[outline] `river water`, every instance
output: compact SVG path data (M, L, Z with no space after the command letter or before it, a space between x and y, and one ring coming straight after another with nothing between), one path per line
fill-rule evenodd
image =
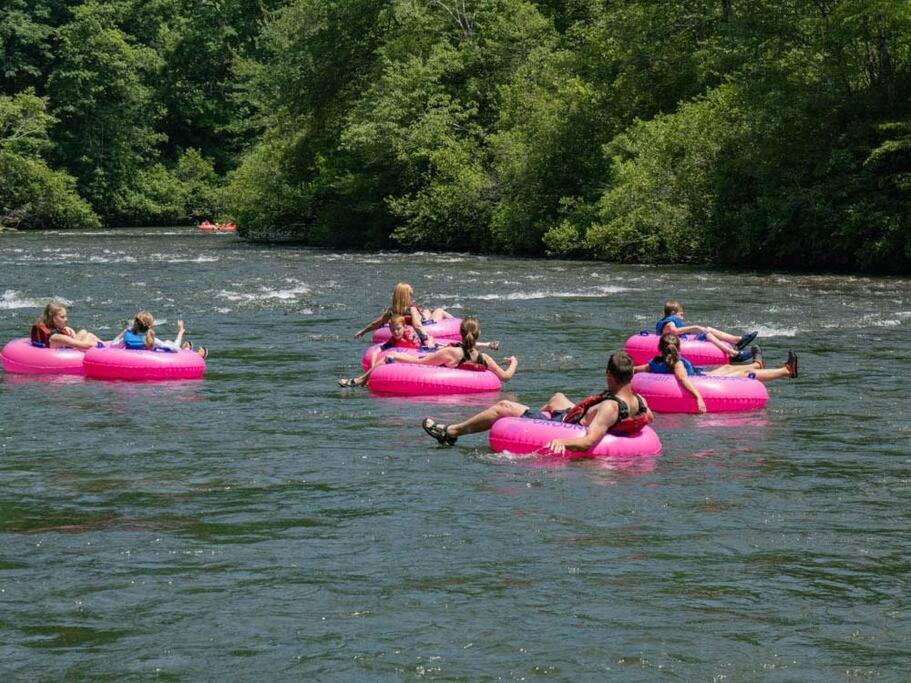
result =
M179 228L124 231L19 233L0 236L0 340L22 336L47 299L67 301L71 322L110 338L137 309L151 309L165 338L183 316L191 339L211 349L203 382L147 384L38 380L0 375L0 669L4 679L106 678L324 680L685 680L750 681L907 680L911 637L911 416L909 410L911 279L749 273L431 254L370 254L247 245L235 237ZM483 337L503 342L496 356L519 355L519 372L501 395L537 405L558 389L578 398L600 389L607 355L638 329L652 326L668 296L683 300L691 319L735 331L757 329L768 364L778 365L792 348L800 354L801 378L770 383L768 409L740 416L659 416L655 426L665 444L662 456L622 467L608 461L566 462L492 454L483 435L463 437L455 448L441 449L418 426L426 414L445 422L468 416L492 399L407 402L336 387L336 378L356 373L364 345L351 335L382 310L398 280L411 281L420 301L481 318Z

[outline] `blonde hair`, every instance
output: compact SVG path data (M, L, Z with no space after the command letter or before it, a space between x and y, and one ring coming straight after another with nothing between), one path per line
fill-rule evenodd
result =
M55 329L54 317L61 312L67 310L64 305L54 302L50 302L45 307L41 315L36 322L42 324L50 330Z
M394 288L390 310L391 315L405 315L413 304L413 289L410 284L403 282L399 282Z
M405 318L403 315L395 314L390 317L388 325L389 324L390 328L393 324L400 324L405 325Z
M674 300L667 300L664 306L664 313L665 317L677 314L683 307L678 301Z
M132 332L138 334L145 333L145 339L144 341L146 348L150 349L154 348L155 334L153 329L154 319L151 313L147 311L140 311L135 315L132 327Z
M474 349L477 341L480 335L480 328L477 319L473 317L467 317L462 320L460 327L460 333L462 340L462 345L465 351L469 352Z

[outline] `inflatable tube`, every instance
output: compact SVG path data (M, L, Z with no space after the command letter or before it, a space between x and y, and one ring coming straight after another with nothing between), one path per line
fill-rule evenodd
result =
M83 363L84 357L84 352L78 349L66 347L56 348L45 348L33 346L29 338L19 338L11 341L6 344L0 353L4 370L11 373L32 374L52 374L81 375L85 374Z
M405 395L428 395L462 393L474 393L500 391L501 381L493 371L475 371L439 366L419 365L411 363L390 363L377 368L371 374L368 380L369 389L378 393Z
M84 363L85 373L88 377L101 379L142 381L153 380L186 380L202 378L206 368L206 362L198 354L190 350L171 352L140 350L130 350L122 348L105 347L89 349L85 355Z
M764 384L758 380L742 377L691 376L690 379L702 395L708 413L749 411L761 408L768 402L768 393ZM671 413L697 413L696 400L679 382L673 374L637 373L631 383L632 390L642 395L654 412Z
M489 442L491 449L497 452L507 451L514 454L538 453L544 455L550 454L543 449L549 441L556 439L577 438L585 434L585 428L578 425L535 419L516 417L507 417L496 420L489 433ZM572 459L598 457L629 457L658 455L661 450L661 442L654 430L647 426L633 435L617 435L608 433L592 448L587 451L565 451L565 457Z
M433 321L423 322L422 326L426 333L436 338L452 340L461 340L460 328L462 320L461 318L448 318L440 321ZM372 337L372 343L383 343L391 337L388 324L386 324L374 331Z
M721 365L729 363L729 356L709 342L696 340L692 335L680 335L680 354L696 366ZM658 346L659 336L644 331L632 336L625 342L624 349L632 358L636 365L647 363L658 354Z
M405 353L421 357L429 354L437 349L415 348L409 348L405 347L399 348L394 348L384 351L379 351L381 345L375 344L368 347L362 355L361 366L366 372L371 366L370 360L374 350L379 350L377 358L384 358L387 354L392 352L401 353Z

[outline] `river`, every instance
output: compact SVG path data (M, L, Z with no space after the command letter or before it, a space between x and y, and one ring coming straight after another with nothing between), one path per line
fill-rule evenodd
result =
M672 680L755 681L903 680L911 669L909 603L911 532L911 382L911 279L723 271L441 254L354 253L246 244L235 237L174 228L83 232L8 233L0 236L0 340L22 336L47 299L67 301L71 323L110 337L140 308L154 312L159 336L169 337L181 316L193 341L211 350L202 382L145 384L39 380L0 374L0 671L4 679L321 680ZM446 422L468 416L489 400L407 401L337 387L336 378L357 372L363 346L352 334L382 310L399 280L413 283L419 301L480 317L483 337L503 342L495 356L518 355L520 369L501 395L537 405L558 389L578 398L600 389L607 356L633 332L653 326L666 297L682 299L690 319L735 331L756 329L768 364L781 364L790 348L800 353L800 378L770 383L767 409L738 416L657 416L664 453L630 467L602 460L572 462L493 454L482 435L463 437L454 448L440 448L419 429L426 414Z

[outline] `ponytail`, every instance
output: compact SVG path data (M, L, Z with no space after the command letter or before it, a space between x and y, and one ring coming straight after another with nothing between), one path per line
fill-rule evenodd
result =
M676 335L670 334L664 334L659 341L659 355L668 368L673 370L679 361L679 339Z
M465 352L468 353L475 349L477 341L480 335L480 328L477 319L473 317L466 317L462 322L460 326L460 333L462 340L462 346Z
M154 349L155 335L153 328L155 318L147 311L141 311L135 315L132 327L132 332L138 334L145 333L144 343L147 349Z

